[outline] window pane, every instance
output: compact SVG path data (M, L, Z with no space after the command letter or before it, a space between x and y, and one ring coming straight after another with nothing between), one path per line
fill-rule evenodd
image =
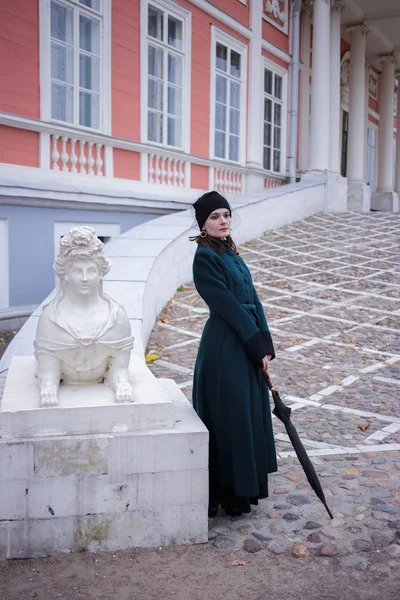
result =
M276 98L281 99L282 99L282 79L280 76L276 75L275 76L275 87L274 94Z
M182 86L183 70L183 61L181 57L170 54L168 54L168 82L178 84L176 85Z
M274 108L274 119L275 125L281 126L281 105L275 103Z
M226 110L227 110L225 105L218 103L216 103L215 125L215 128L221 131L226 131L226 114L227 114Z
M97 11L100 12L100 0L79 0L80 4L81 4L92 9Z
M272 101L268 99L265 99L264 104L264 120L268 122L272 122Z
M263 163L264 169L269 170L271 170L271 149L267 147L264 147L264 158Z
M148 140L153 142L162 143L163 115L162 113L158 113L150 111L148 113Z
M237 83L231 80L230 85L230 106L239 109L240 107L240 85Z
M163 110L163 82L162 82L149 78L148 83L148 107L161 111Z
M64 45L54 41L51 41L51 77L60 81L72 84L73 82L73 48Z
M281 147L281 131L280 127L276 127L275 125L274 130L274 148L276 149L280 149Z
M273 74L270 70L266 69L264 71L264 89L265 93L270 94L272 95L273 75Z
M169 45L182 50L183 45L183 41L182 32L183 29L182 22L168 15L168 43Z
M238 53L232 50L231 53L230 67L230 71L231 75L232 75L239 78L240 76L241 59L241 55Z
M148 51L148 74L163 80L163 50L155 47L149 44Z
M51 87L51 118L69 123L73 122L73 87L52 82Z
M226 104L227 102L227 80L226 78L219 75L217 75L216 78L216 100L219 102Z
M89 90L100 92L100 59L96 57L80 54L79 59L79 83L80 87Z
M96 19L80 14L79 17L79 48L93 54L100 55L100 21Z
M272 132L272 128L270 124L266 124L265 122L264 127L264 145L269 146L271 146Z
M164 15L162 11L150 5L149 4L148 11L148 35L163 42L164 37L163 26L163 19Z
M51 37L71 45L73 44L73 9L54 1L51 1Z
M100 125L100 98L98 94L93 94L85 92L79 91L79 125L99 129Z
M217 43L216 48L216 68L222 70L222 71L227 72L227 57L228 51L227 47L226 47L219 43Z
M273 164L273 171L278 172L280 171L280 151L278 150L274 150L273 157L274 155Z
M183 89L171 86L168 86L168 114L182 117L182 90Z
M215 133L215 157L221 158L225 158L226 134L221 132L217 131Z
M230 123L229 130L231 134L234 134L239 135L240 125L240 113L238 110L232 109L230 111Z
M234 161L238 161L239 159L239 137L230 135L229 138L229 159Z
M182 145L181 137L182 139L182 120L178 118L174 118L168 117L167 138L167 145L179 147Z

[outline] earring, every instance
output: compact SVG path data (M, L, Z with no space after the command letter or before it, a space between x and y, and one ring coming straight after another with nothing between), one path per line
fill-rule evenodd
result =
M202 230L200 234L200 237L204 238L207 237L207 232L204 230Z

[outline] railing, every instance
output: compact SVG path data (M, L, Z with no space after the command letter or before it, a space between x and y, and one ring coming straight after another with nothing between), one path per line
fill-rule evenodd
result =
M273 175L269 175L264 178L264 188L267 189L271 189L282 186L283 185L287 183L287 178L282 176Z
M51 153L51 170L58 171L76 173L94 176L103 176L104 152L104 148L103 144L75 137L61 136L54 134L51 137L52 146Z
M119 149L134 152L140 155L141 164L140 181L144 183L181 188L191 188L191 165L207 167L209 172L208 187L229 195L242 195L246 193L246 177L250 172L258 175L261 181L264 176L264 189L271 189L287 183L286 177L242 167L188 154L182 151L134 141L38 120L0 112L0 125L36 132L40 135L40 168L75 175L98 176L113 177L113 149Z

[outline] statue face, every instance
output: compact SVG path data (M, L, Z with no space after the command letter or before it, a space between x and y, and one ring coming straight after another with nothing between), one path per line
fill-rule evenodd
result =
M85 261L74 261L67 270L65 276L65 281L68 285L68 289L76 294L89 295L98 290L100 280L100 276L97 264L93 261Z

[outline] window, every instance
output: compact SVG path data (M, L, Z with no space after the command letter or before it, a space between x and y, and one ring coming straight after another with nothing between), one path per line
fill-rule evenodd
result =
M100 122L101 112L101 62L102 31L103 25L101 12L101 0L50 0L50 39L51 119L76 126L81 126L99 130L101 126Z
M188 13L177 7L178 13L167 3L147 3L145 31L147 32L145 53L147 57L147 65L146 82L142 82L147 88L147 141L178 148L184 148L185 144L184 125L188 118L187 102L190 87L190 83L187 73L184 80L185 66L190 64L187 47L190 42L190 34L188 30Z
M244 142L245 137L243 128L245 113L244 83L246 67L245 46L228 36L213 30L212 53L212 96L214 105L211 109L213 117L213 157L235 162L242 162L243 158Z
M343 110L342 115L342 132L341 155L341 175L346 178L347 170L347 156L348 136L349 116L347 111Z
M370 192L373 193L376 187L375 183L376 163L376 151L377 133L376 129L372 127L368 127L367 136L367 183L370 187Z
M264 68L264 118L263 165L266 170L279 173L282 169L282 150L284 113L283 90L283 77L268 68Z

